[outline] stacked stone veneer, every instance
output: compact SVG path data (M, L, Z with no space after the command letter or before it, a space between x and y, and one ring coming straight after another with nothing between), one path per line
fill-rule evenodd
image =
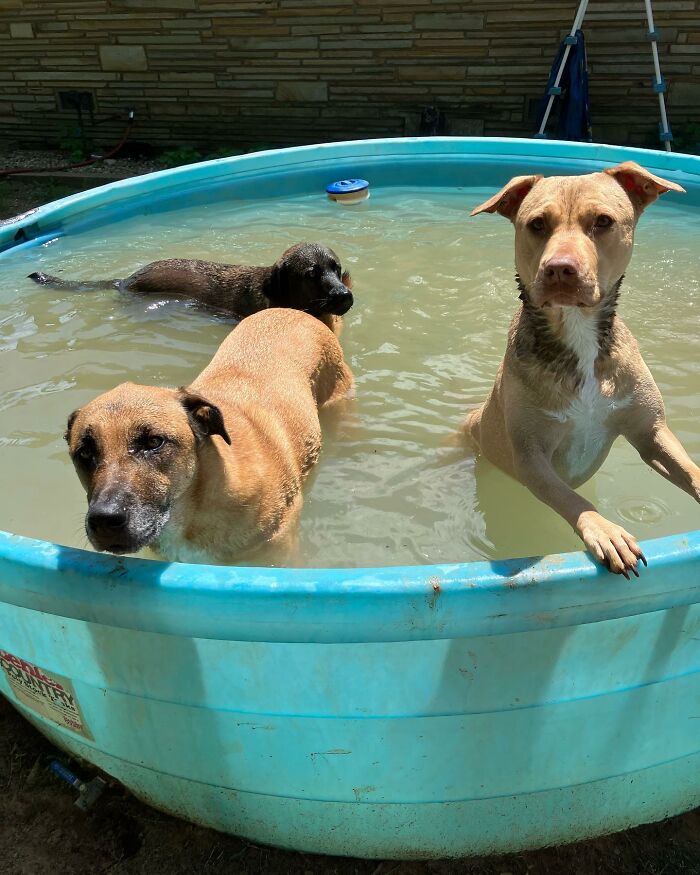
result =
M160 145L252 146L417 133L421 109L436 104L445 112L451 134L528 135L532 130L533 104L541 94L560 39L571 24L578 0L464 0L458 3L439 0L193 0L0 0L0 136L7 142L46 144L75 118L74 112L58 109L59 90L88 90L94 95L100 142L118 139L127 109L134 108L138 122L134 137ZM652 67L642 0L591 0L585 26L591 72L591 102L596 140L653 144L658 117L658 102L650 87ZM669 114L676 130L700 124L700 0L654 0L662 69L669 83Z

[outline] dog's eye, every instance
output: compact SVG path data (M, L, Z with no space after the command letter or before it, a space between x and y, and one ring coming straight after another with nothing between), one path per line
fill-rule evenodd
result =
M609 216L604 214L597 217L594 226L597 229L604 229L608 228L614 224L614 220Z
M540 233L544 231L546 227L546 224L544 219L542 217L533 219L528 223L528 227L532 232L536 233Z
M164 444L165 440L162 436L158 435L149 435L144 441L144 448L148 450L157 450L161 448Z
M80 446L73 455L74 460L86 467L92 467L95 463L95 448L90 443Z

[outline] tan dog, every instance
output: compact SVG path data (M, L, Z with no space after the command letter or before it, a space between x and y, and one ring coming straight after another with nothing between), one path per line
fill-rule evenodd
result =
M515 225L515 258L522 304L511 325L505 356L487 401L467 417L465 432L490 461L520 481L571 524L593 556L617 574L637 573L638 560L646 561L634 537L596 512L595 507L573 491L599 469L616 437L623 434L652 468L700 502L700 472L666 424L662 398L629 330L615 313L620 285L631 256L635 226L644 208L668 190L683 192L681 186L655 176L631 161L601 172L572 177L523 176L512 179L502 190L471 213L499 212Z
M318 409L346 395L353 382L336 335L318 320L297 310L272 308L246 318L226 338L210 363L189 388L178 390L125 383L99 396L70 416L66 433L70 454L89 500L85 531L96 549L129 554L150 544L171 561L231 563L264 544L278 544L290 533L303 501L302 484L322 449Z

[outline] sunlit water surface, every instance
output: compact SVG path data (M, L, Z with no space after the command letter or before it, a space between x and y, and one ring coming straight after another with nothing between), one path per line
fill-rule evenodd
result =
M376 189L368 202L351 207L338 206L317 195L256 203L231 201L139 217L57 241L0 261L0 529L86 548L83 523L86 501L61 438L68 412L124 380L175 386L189 383L206 364L233 324L180 302L139 300L115 291L73 293L37 287L25 275L36 268L76 279L123 277L150 260L176 256L255 264L271 264L286 247L301 240L317 240L333 247L353 276L357 303L346 319L342 341L357 382L357 399L338 421L326 421L323 454L306 490L297 562L311 566L360 566L468 561L580 549L580 543L564 522L521 487L484 461L448 444L469 408L485 398L503 353L508 325L518 303L513 276L512 227L497 216L468 219L468 209L493 192L473 189L453 190ZM698 321L698 214L659 203L642 218L619 307L664 395L670 424L692 455L700 460ZM621 438L598 474L580 490L609 518L624 525L642 539L700 527L700 512L692 500L648 469Z

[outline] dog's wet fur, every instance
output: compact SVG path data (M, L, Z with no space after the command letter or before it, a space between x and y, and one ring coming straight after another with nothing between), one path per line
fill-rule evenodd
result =
M124 279L73 281L39 272L30 273L29 278L40 284L77 291L89 291L111 288L134 294L162 298L182 298L194 301L207 308L241 319L265 309L279 307L301 310L319 318L334 331L338 326L338 319L353 306L352 282L349 272L343 271L338 257L333 250L318 243L303 242L290 247L272 266L249 266L220 263L194 259L169 259L149 263Z

